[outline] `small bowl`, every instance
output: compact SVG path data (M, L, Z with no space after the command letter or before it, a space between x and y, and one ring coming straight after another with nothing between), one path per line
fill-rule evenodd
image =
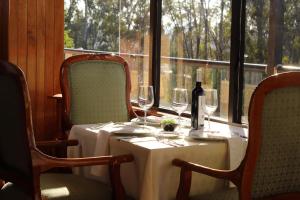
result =
M164 131L166 131L171 132L175 130L178 125L174 119L165 119L161 121L161 126Z

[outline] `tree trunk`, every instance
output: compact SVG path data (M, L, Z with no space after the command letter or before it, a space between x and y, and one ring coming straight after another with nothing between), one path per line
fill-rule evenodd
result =
M265 48L264 46L263 29L263 13L264 1L262 0L256 0L255 5L256 15L257 33L257 47L256 58L258 63L264 63L264 57L263 52ZM272 12L271 8L270 10L270 14ZM270 1L272 4L272 0Z
M88 4L87 0L84 1L85 7L85 11L84 24L83 37L83 41L82 45L83 49L87 49L88 32Z
M284 4L282 0L270 0L270 4L269 23L269 28L268 49L268 61L267 74L270 75L274 73L275 68L277 65L282 63L282 55L283 33L284 33L283 26L283 25Z
M209 29L208 24L208 8L206 7L204 8L203 6L204 10L204 27L205 31L204 46L204 59L206 59L207 61L208 57L208 30L209 32L208 27ZM202 2L203 4L203 1Z
M219 44L218 42L219 49L217 53L218 54L217 57L218 60L223 60L223 51L224 47L223 34L224 34L223 25L224 20L223 18L224 12L224 8L225 4L224 0L222 0L221 3L220 7L221 9L220 19L219 28Z

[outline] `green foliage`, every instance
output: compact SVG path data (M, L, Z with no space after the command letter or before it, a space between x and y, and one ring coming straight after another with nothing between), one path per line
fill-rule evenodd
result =
M65 30L64 33L64 44L65 48L74 48L74 43L73 39L69 36L69 31Z
M176 124L176 121L173 119L165 119L161 121L161 124L166 125L172 124Z
M177 124L175 120L173 119L165 119L161 121L162 128L166 131L174 131L175 127L176 129Z
M144 50L145 37L149 32L150 18L149 1L143 0L99 0L65 0L68 6L65 11L65 27L66 46L71 46L77 48L90 49L104 51L120 51L120 47L124 53L125 52L147 54ZM164 0L162 14L163 18L162 33L162 38L168 41L168 55L163 55L165 56L228 61L230 58L231 20L231 1L227 0L220 0L216 1L208 0ZM270 5L273 1L252 0L247 2L246 10L245 51L246 57L245 62L252 63L267 63L269 30L269 19ZM300 64L300 22L299 18L300 0L284 0L284 26L282 30L277 30L283 35L282 48L282 59L283 63L289 62L295 64Z

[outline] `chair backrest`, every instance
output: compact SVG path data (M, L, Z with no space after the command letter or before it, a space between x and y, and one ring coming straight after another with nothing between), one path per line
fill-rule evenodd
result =
M245 158L245 167L243 171L243 175L241 191L246 193L249 192L252 198L261 198L280 194L300 192L300 101L300 72L289 72L272 76L261 82L253 93L249 110L249 138L247 152Z
M99 55L79 55L71 57L65 60L61 68L61 86L64 102L66 119L69 119L71 124L87 124L112 121L128 121L131 110L130 95L131 86L128 65L124 59L118 56L114 56L107 54L101 54Z
M14 177L23 179L31 182L32 174L32 164L30 150L30 145L33 145L29 137L33 137L32 121L30 110L30 101L29 99L27 85L24 78L23 72L15 65L0 60L0 129L1 127L0 136L0 179L2 179L13 182ZM7 177L1 177L4 173ZM28 134L30 132L32 135Z

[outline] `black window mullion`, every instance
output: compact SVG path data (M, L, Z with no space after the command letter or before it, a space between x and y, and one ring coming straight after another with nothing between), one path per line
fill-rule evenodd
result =
M154 88L154 107L159 107L160 91L160 65L161 43L161 26L162 0L150 0L150 53L150 63L149 80L152 84Z
M244 52L245 30L245 20L246 0L240 0L236 1L232 0L232 9L231 32L231 44L230 67L230 71L229 94L229 104L228 111L229 121L236 123L241 123L242 110L243 106L243 95L244 79L243 81L244 73Z

